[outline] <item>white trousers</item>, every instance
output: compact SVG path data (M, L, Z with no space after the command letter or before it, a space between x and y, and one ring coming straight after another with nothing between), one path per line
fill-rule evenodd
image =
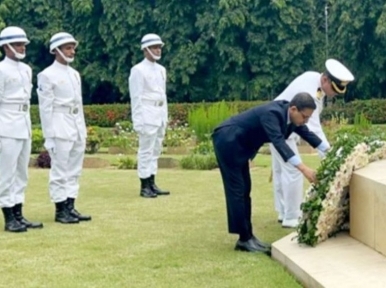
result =
M269 144L272 157L273 182L275 209L283 220L286 219L288 220L297 219L301 216L301 211L300 207L303 200L303 185L304 179L302 173L295 167L289 163L284 161L272 144ZM296 140L294 137L290 137L286 142L296 155L299 155L298 149L296 144Z
M79 191L79 180L82 170L86 144L84 140L72 141L55 138L55 153L49 151L51 159L51 166L49 178L49 190L51 201L55 203L64 201L68 198L77 198Z
M166 127L164 125L160 127L155 126L151 125L145 125L143 129L139 134L139 144L137 156L137 160L138 164L137 167L137 171L139 178L144 179L157 174L158 166L158 159L161 153L162 149L162 143L165 135L165 131Z
M25 191L28 180L28 168L31 150L31 139L17 139L0 137L0 207L12 207L16 204L24 203L25 197Z

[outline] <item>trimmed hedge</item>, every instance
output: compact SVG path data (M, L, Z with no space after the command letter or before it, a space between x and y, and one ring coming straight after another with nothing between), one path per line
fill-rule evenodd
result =
M131 120L131 112L129 104L107 104L105 105L85 105L84 108L85 118L87 126L114 127L115 123L123 121ZM200 103L173 103L168 105L169 118L180 123L187 123L188 115L189 110L194 109L202 105L209 106L213 103ZM247 102L239 101L237 102L231 102L238 106L236 107L240 112L248 109L251 107L265 103L262 101ZM38 105L31 105L31 120L33 125L39 125L40 123Z
M374 124L386 124L386 99L374 99L370 100L359 100L347 103L337 103L333 106L324 108L322 115L322 120L329 120L332 116L336 116L338 114L347 118L351 125L354 121L355 114L362 113ZM118 122L129 120L131 120L131 115L130 106L127 104L110 104L106 105L88 105L84 106L85 118L88 126L113 127ZM207 106L213 104L204 102L205 103L175 103L169 104L169 116L173 121L177 121L181 123L187 123L188 111L203 105ZM237 106L238 111L241 112L266 102L267 101L253 101L249 102L243 101L237 101L231 103ZM31 120L34 125L38 125L40 122L38 109L38 105L31 105Z
M331 107L324 108L322 115L322 120L329 120L333 116L338 115L336 114L344 115L344 117L348 119L350 125L354 123L355 115L361 113L369 120L374 124L386 124L386 99L372 99L370 100L358 100L347 103L338 103Z

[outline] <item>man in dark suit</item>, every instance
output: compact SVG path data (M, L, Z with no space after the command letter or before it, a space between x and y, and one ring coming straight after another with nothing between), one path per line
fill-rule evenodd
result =
M302 172L305 177L311 182L316 182L316 175L315 171L303 164L300 157L294 154L285 141L293 131L314 147L324 152L330 147L307 128L306 124L316 107L315 102L309 93L299 93L290 101L273 101L267 104L252 108L228 119L216 127L212 135L215 153L219 166L225 190L228 220L228 227L229 233L240 234L235 249L250 252L263 252L270 255L270 245L262 242L253 235L251 219L251 200L250 196L251 186L251 180L249 170L249 160L254 158L261 146L266 143L272 143L285 162L289 162Z

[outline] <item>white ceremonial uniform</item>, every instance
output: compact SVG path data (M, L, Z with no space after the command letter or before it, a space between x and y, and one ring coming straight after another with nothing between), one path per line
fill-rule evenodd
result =
M54 60L54 63L38 74L38 87L37 91L39 99L39 104L40 116L44 138L47 139L54 139L55 145L55 149L49 149L49 153L51 158L51 164L49 186L51 200L55 203L64 201L68 198L77 198L79 190L78 180L81 174L86 144L87 133L84 116L82 100L81 81L79 73L74 69L68 65L64 65Z
M28 177L28 166L30 158L31 148L31 122L29 113L32 84L32 71L30 67L24 63L10 59L6 57L0 64L0 207L12 207L18 204L24 203L25 195L25 189L27 185Z
M272 156L273 179L275 208L279 215L280 220L289 220L298 219L301 215L301 211L300 207L303 200L303 175L298 169L288 162L284 162L282 158L272 144L269 144ZM329 146L327 139L322 129L320 121L320 115L323 109L323 100L325 95L321 89L321 78L322 74L317 72L310 71L302 74L293 80L290 84L275 100L286 100L290 102L295 95L302 92L308 92L313 98L317 107L310 118L307 124L309 130L313 132L324 142ZM292 133L286 142L296 155L299 155L297 144L299 139L297 134ZM323 153L319 152L319 156L323 157Z
M129 87L130 93L132 118L134 130L138 133L139 137L138 160L138 174L139 178L144 179L157 174L158 166L158 159L162 150L162 142L164 138L168 117L168 113L166 91L166 69L162 66L155 62L151 62L145 58L144 60L133 67L130 74L129 81Z

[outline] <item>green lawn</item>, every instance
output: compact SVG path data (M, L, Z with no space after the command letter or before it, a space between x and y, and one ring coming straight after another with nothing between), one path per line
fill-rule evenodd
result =
M135 170L85 169L82 178L78 210L93 215L92 222L75 225L59 225L53 221L54 205L50 203L47 190L48 170L31 169L25 212L28 219L44 221L45 229L18 234L13 234L0 231L1 278L0 287L180 287L302 287L279 263L264 255L239 252L233 250L237 236L227 234L225 203L219 171L188 171L177 169L171 170L167 169L161 170L158 177L160 186L172 190L172 196L153 199L144 199L138 196L139 183ZM251 171L253 179L253 219L255 234L265 241L273 242L293 231L283 229L276 221L272 197L271 185L268 181L270 170L270 157L260 155L255 160L256 166ZM303 157L306 163L316 166L318 161L316 156Z

